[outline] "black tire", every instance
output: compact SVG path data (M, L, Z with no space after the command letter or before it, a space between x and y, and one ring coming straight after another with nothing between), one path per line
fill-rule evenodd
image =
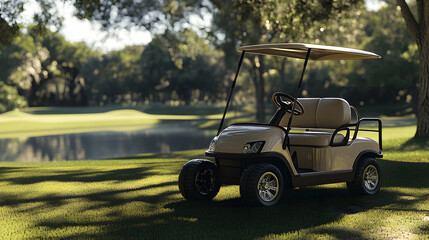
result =
M347 182L347 186L348 190L352 193L358 194L373 195L379 192L381 184L381 170L377 162L374 158L368 157L362 159L359 163L356 172L354 180L350 182Z
M202 159L194 159L187 162L182 168L179 175L179 187L180 191L184 198L188 200L209 200L214 198L218 193L220 188L220 184L217 177L217 169L214 163L208 160Z
M247 204L252 205L272 206L279 202L282 196L284 187L283 182L283 177L281 173L278 168L271 164L265 163L260 163L249 166L245 169L241 177L240 182L240 193L241 197Z

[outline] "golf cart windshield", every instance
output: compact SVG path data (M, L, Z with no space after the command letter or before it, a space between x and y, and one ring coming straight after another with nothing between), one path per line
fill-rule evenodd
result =
M311 52L308 58L310 60L345 60L368 59L372 59L381 58L380 56L374 53L366 51L348 48L329 46L309 44L295 43L282 43L280 44L264 44L244 46L237 49L237 51L255 54L269 55L276 56L289 57L301 59L306 59L307 54L310 48Z

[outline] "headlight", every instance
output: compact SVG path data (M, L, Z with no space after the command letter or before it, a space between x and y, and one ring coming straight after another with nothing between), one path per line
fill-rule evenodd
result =
M208 150L210 151L214 151L215 149L215 145L218 139L218 138L219 137L215 136L210 143Z
M250 142L245 144L243 148L243 153L259 153L261 150L265 142L266 141L259 141L257 142Z

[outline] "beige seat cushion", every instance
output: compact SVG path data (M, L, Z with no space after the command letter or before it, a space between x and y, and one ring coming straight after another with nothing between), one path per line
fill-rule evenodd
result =
M351 120L351 113L350 106L346 100L339 98L297 98L302 104L304 108L304 114L300 116L294 116L291 127L294 128L308 128L331 129L336 129L346 124L349 124ZM280 126L286 127L289 120L290 114L285 114L280 123Z
M332 133L326 132L307 132L303 133L290 133L289 136L290 141L290 145L295 146L313 146L322 147L329 146L332 135ZM344 136L341 134L336 134L334 141L334 143L338 143L344 140Z

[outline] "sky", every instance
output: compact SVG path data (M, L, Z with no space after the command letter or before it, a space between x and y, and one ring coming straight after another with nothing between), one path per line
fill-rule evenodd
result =
M114 37L101 30L100 24L95 22L91 22L87 20L80 20L73 16L73 6L69 2L65 3L59 0L57 4L59 13L64 17L63 27L60 31L67 41L74 42L79 42L84 41L86 44L94 49L106 52L114 50L118 50L130 45L141 45L149 43L152 40L151 35L147 30L139 28L123 29L117 30ZM27 4L22 17L24 22L28 22L31 17L32 13L38 6L34 3ZM366 5L368 9L374 11L379 9L382 4L379 0L366 0ZM200 25L208 25L211 19L208 15L205 19L201 19L195 16L194 18L191 18L191 24Z

